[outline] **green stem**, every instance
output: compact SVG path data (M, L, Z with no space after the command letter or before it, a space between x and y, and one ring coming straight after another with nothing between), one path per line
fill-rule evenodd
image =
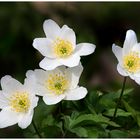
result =
M121 92L119 99L118 99L116 107L114 113L112 121L113 120L114 120L116 116L118 107L121 101L122 96L125 88L126 80L128 78L124 77L124 79Z
M34 128L36 132L39 137L39 138L43 138L42 137L38 130L34 121L33 119L32 123Z

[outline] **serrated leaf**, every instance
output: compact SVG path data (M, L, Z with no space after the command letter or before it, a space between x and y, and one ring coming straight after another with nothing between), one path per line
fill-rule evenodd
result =
M125 107L128 112L131 112L131 114L133 118L137 123L140 128L140 117L139 112L138 112L129 105L126 101L122 100L123 103Z
M123 111L125 110L119 109L118 108L116 116L121 116L126 117L132 115L130 114L132 113L128 112ZM108 111L104 112L104 115L111 117L113 116L115 109L109 109Z
M82 137L88 137L88 133L86 129L82 127L77 127L73 129L71 129L71 132L75 133L77 136Z
M88 123L88 121L90 121L96 123L103 123L117 127L118 127L120 126L115 123L110 121L109 120L109 119L105 117L100 114L100 115L86 114L82 115L81 115L74 120L72 120L70 124L70 128L74 128L75 127L79 124L84 123L82 122Z
M136 111L126 102L123 100L122 101L125 107L128 112L131 112L131 114L135 121L136 119L137 121L137 116L136 118L137 114Z

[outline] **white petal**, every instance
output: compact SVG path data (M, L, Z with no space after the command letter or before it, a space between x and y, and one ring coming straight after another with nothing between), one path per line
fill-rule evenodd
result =
M78 65L80 60L80 56L77 55L77 54L73 54L67 58L59 59L59 62L63 65L70 67L73 67Z
M26 73L26 78L27 76L25 83L25 84L29 85L32 84L30 85L35 84L36 84L36 82L40 81L44 82L46 78L46 71L45 71L41 69L35 69L34 71L30 70L29 69Z
M132 48L137 42L137 38L135 32L132 30L128 30L126 34L126 36L123 47L123 52L124 54L128 54L130 50L131 48L132 50Z
M3 92L1 90L0 92L0 107L1 109L8 106L9 105L8 102L9 100L5 97Z
M76 53L77 53L81 56L85 56L90 54L94 52L96 47L94 44L88 43L81 43L77 45L76 46L76 51L75 49Z
M8 108L4 109L3 108L1 112L0 113L0 128L4 128L9 126L14 125L18 122L18 118L17 114L13 112Z
M1 86L4 91L5 95L6 96L7 96L17 90L22 88L22 84L20 82L8 75L7 75L1 78Z
M140 85L140 77L135 77L135 79L134 79L136 83Z
M114 44L112 46L112 50L117 59L118 59L119 63L122 63L122 48Z
M140 43L138 43L134 45L132 49L132 51L134 51L140 53Z
M138 72L134 74L134 77L138 77L139 79L140 75L140 72Z
M65 95L63 94L59 95L55 95L49 96L43 96L43 101L48 105L56 104L62 100L64 99Z
M51 58L55 58L54 52L53 49L53 41L51 39L43 38L38 38L34 39L33 43L33 47L37 49L43 56L46 56Z
M72 89L76 88L79 82L79 79L81 74L83 70L83 65L82 67L81 63L77 66L72 68L68 68L67 71L68 74L71 82L70 89Z
M65 100L79 100L85 97L87 93L87 89L83 87L78 87L78 88L68 91L66 95Z
M34 108L38 105L39 97L35 96L34 96L32 100L31 108Z
M26 77L24 81L24 85L30 89L31 87L31 89L35 86L36 78L35 79L34 71L30 70L29 69L26 73Z
M29 78L33 77L32 78L35 76L34 75L34 71L32 70L28 70L26 73L26 77Z
M61 65L61 63L58 63L60 62L56 59L53 59L45 57L39 64L40 67L46 70L52 70Z
M52 71L45 71L41 69L36 69L33 71L28 71L26 74L27 78L25 80L25 84L28 88L29 85L29 88L33 88L34 91L33 92L37 95L38 95L42 96L46 94L46 89L44 85L45 82L48 76L48 74Z
M62 25L64 26L61 28L60 36L59 37L70 42L70 44L71 42L74 48L75 48L76 43L76 39L75 32L70 28L66 25Z
M56 22L50 19L49 20L45 20L43 24L43 28L45 33L47 37L53 39L57 38L60 32L60 28Z
M128 76L127 72L119 65L121 64L118 64L117 67L117 69L120 75L121 74L123 76Z
M18 126L23 129L27 128L31 123L33 116L33 109L31 112L30 110L27 114L23 115L22 116L21 120L18 122Z

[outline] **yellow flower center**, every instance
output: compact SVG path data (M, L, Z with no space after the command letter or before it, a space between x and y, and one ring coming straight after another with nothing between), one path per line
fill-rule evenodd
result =
M45 82L45 86L51 93L58 94L63 94L68 87L68 81L65 75L63 75L60 73L56 73L54 74L50 74L49 77Z
M137 52L133 51L128 54L129 55L124 56L123 60L124 66L124 67L127 71L131 73L135 73L140 71L140 60L139 53Z
M54 52L56 56L60 58L67 57L71 55L73 51L73 47L71 43L70 41L69 43L69 41L57 38L54 42Z
M26 92L17 92L13 94L10 98L10 105L12 110L16 112L24 113L27 112L30 106L30 102L28 93Z

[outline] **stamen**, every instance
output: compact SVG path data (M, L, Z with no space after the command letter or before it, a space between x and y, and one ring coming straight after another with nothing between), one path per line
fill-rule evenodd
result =
M16 112L23 112L23 113L28 111L29 107L30 107L30 103L29 96L27 92L17 92L13 94L10 98L10 103L9 103L11 107L12 110Z
M126 56L125 55L123 59L124 67L127 71L131 73L135 73L140 71L140 60L139 53L137 52L133 52L135 51L131 52L127 55Z
M47 79L45 83L45 87L52 93L57 94L63 94L68 87L68 81L66 77L67 76L60 73L56 73L54 74L50 74L48 79Z
M69 41L57 38L54 42L54 52L56 56L60 58L67 57L71 55L73 51L73 47L71 43L70 41L69 43Z

